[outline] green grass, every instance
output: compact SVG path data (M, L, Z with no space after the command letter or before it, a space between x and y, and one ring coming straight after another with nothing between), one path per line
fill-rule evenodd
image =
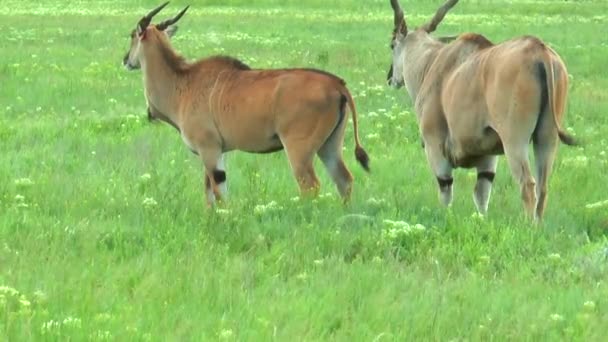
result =
M427 340L604 340L608 329L607 207L587 208L588 204L607 200L608 142L608 78L606 74L608 7L605 1L462 1L445 19L437 34L475 31L497 42L523 33L539 36L563 55L572 80L565 126L585 143L580 149L561 146L551 182L549 203L543 227L533 227L523 217L518 191L501 157L488 218L477 218L472 199L474 173L464 170L456 171L454 204L448 211L438 204L435 180L426 164L411 103L404 91L386 87L392 14L388 1L332 0L192 1L173 45L190 59L224 52L257 67L318 67L335 73L347 80L359 109L362 140L372 159L370 176L354 162L351 126L347 129L345 158L356 179L352 203L343 208L325 171L317 164L324 196L312 202L291 200L299 194L284 154L258 155L235 152L228 157L229 200L221 211L205 210L200 162L191 154L171 127L146 123L141 73L125 71L120 62L128 46L128 34L142 15L158 3L149 1L41 1L4 0L0 9L0 225L0 341L161 340L343 340L382 341ZM402 1L411 25L421 25L441 2ZM176 0L162 14L174 15L186 2Z

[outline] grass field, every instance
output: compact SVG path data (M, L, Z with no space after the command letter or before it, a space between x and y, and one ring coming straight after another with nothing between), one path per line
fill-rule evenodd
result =
M345 158L356 179L351 205L343 207L324 169L317 163L323 195L313 201L297 200L298 191L284 154L258 155L235 152L229 155L227 172L230 196L220 211L205 209L200 163L170 126L146 122L141 72L128 72L120 65L132 30L141 16L158 3L150 1L119 1L3 0L0 6L0 212L0 341L48 340L53 341L113 340L124 341L288 340L437 341L474 340L605 340L608 334L608 205L599 203L608 199L608 76L608 5L605 0L573 1L522 0L461 1L444 20L437 33L479 32L496 42L518 35L533 34L543 39L563 56L571 76L569 104L564 126L584 143L580 148L561 146L550 184L550 196L544 224L536 228L523 219L519 194L502 157L487 218L476 217L472 196L475 172L459 169L455 174L455 201L449 210L438 205L435 180L426 163L411 103L404 90L393 90L386 85L392 13L387 0L226 0L192 1L173 43L189 59L221 53L237 57L254 67L316 67L336 73L347 81L357 103L363 143L371 157L372 173L368 175L354 162L352 126L347 127ZM442 1L401 1L411 26L428 20ZM159 17L173 16L186 2L174 1Z

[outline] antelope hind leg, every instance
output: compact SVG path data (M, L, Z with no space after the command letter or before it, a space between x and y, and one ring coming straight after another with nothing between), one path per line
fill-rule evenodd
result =
M476 207L478 211L481 215L486 215L491 194L493 182L497 167L498 157L493 155L481 158L476 167L477 173L477 179L474 191L474 196L473 196Z
M453 196L453 186L452 167L448 160L444 157L439 144L426 141L425 140L424 147L428 162L438 182L439 197L440 203L447 207L451 205Z

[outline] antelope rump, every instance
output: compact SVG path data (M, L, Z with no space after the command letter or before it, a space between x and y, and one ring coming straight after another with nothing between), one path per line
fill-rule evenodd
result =
M409 31L398 0L390 0L394 15L394 27L391 45L393 56L387 80L390 85L397 88L405 86L414 104L419 128L428 162L438 182L440 201L445 205L450 205L452 198L452 171L456 168L477 168L477 180L474 192L474 200L479 213L486 214L497 165L497 155L505 155L513 177L519 186L525 211L530 218L541 219L547 202L547 185L551 172L559 140L568 145L575 145L574 139L561 130L560 123L564 114L568 89L568 72L559 55L539 39L532 36L525 36L494 44L480 34L465 33L452 40L435 38L430 35L448 12L458 1L450 0L440 7L432 19L421 27ZM536 168L535 177L531 173L528 152L530 140L533 145Z
M312 165L316 153L320 157L342 197L347 200L351 194L353 178L342 158L342 147L347 119L346 114L347 108L352 113L356 159L369 172L368 156L359 141L356 110L350 93L342 79L324 71L312 69L253 69L236 59L224 56L214 56L189 63L172 48L169 39L177 30L175 24L186 12L188 6L175 17L155 25L150 25L152 18L166 6L168 2L153 10L141 19L131 34L130 48L123 61L126 69L142 69L149 119L167 122L179 131L184 142L203 162L207 203L211 204L226 194L226 177L224 154L235 149L255 153L268 153L285 149L289 162L302 194L316 194L320 185Z

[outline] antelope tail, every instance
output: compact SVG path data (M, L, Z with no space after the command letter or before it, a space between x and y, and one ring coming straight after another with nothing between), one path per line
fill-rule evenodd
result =
M573 137L561 129L557 116L559 114L556 112L557 108L555 101L556 101L555 75L554 72L553 62L550 58L546 58L543 62L546 71L547 97L547 103L549 107L553 120L558 132L559 139L565 144L571 146L576 146L577 142L574 137Z
M355 156L357 160L366 171L370 173L369 162L369 157L367 153L361 145L359 138L357 115L355 107L354 102L350 93L346 87L344 87L343 94L346 97L346 101L352 116L354 134L355 146Z

